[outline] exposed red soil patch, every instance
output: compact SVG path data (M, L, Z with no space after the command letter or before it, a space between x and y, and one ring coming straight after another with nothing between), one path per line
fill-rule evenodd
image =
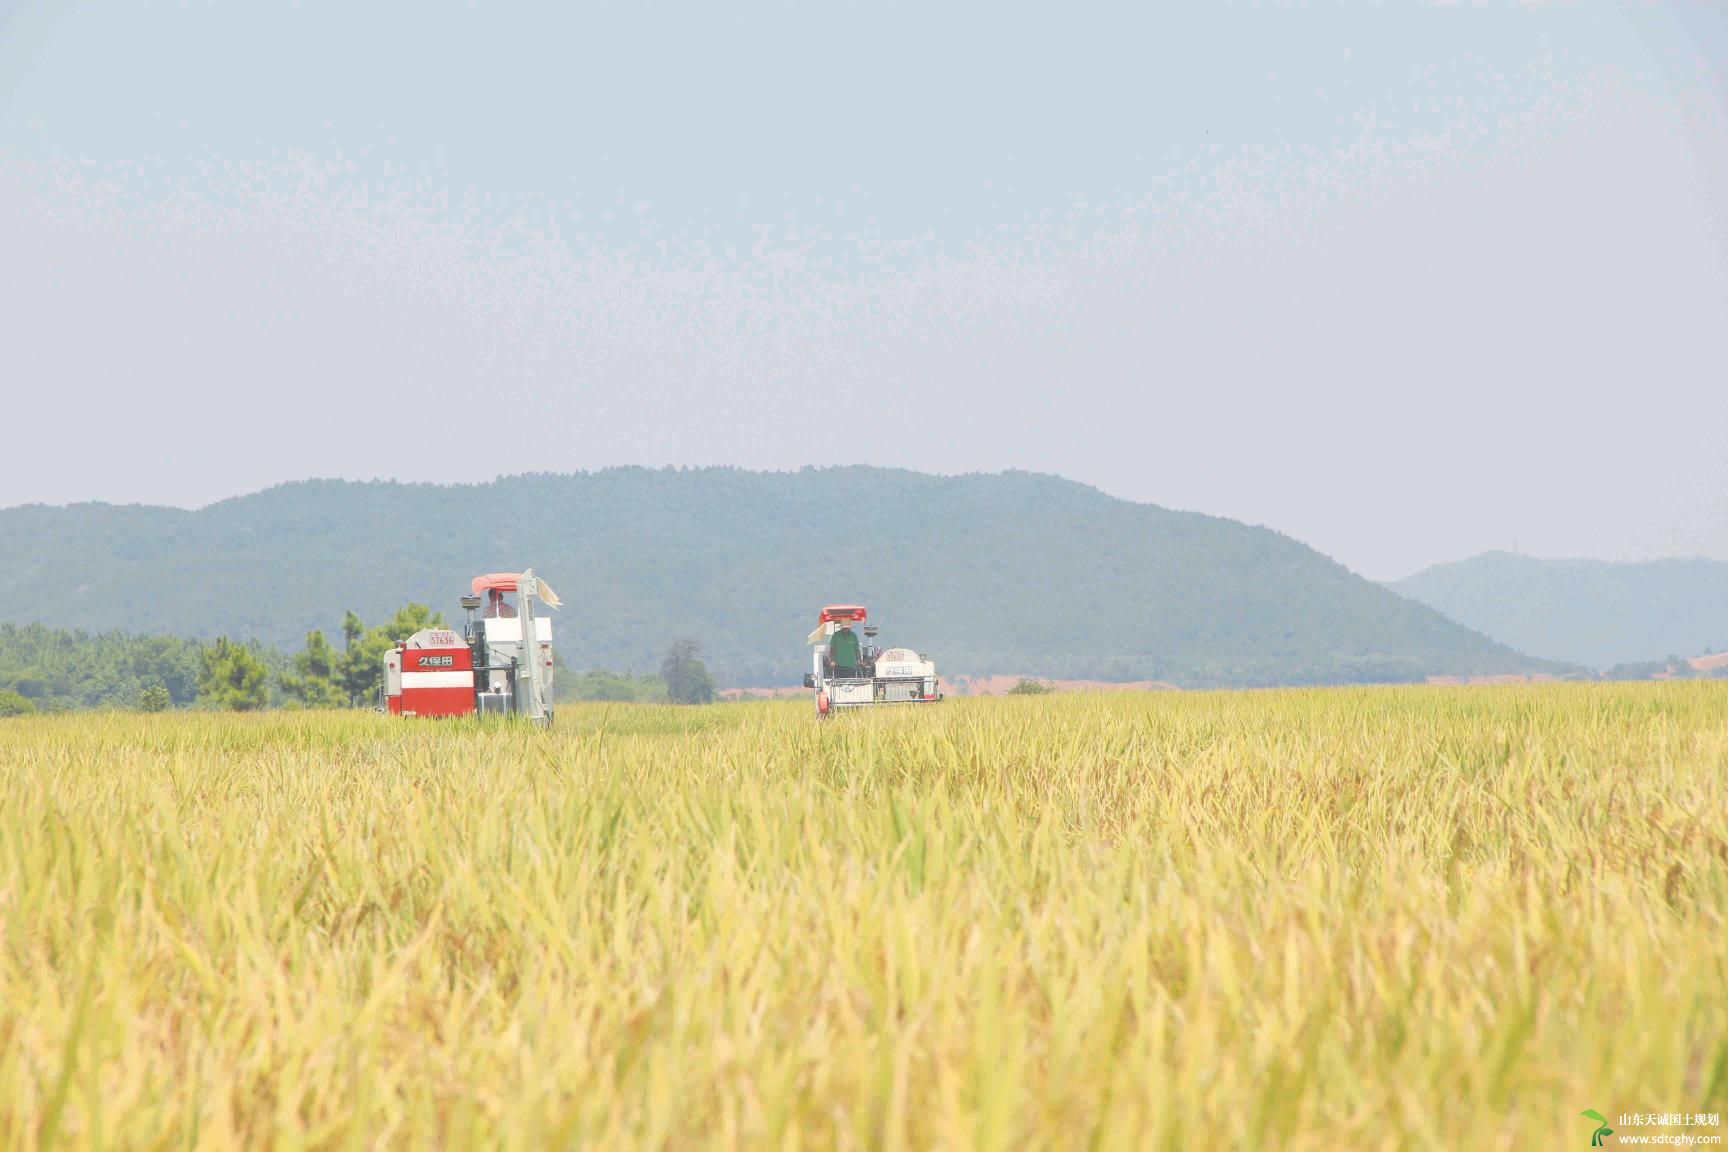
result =
M1428 677L1426 683L1433 685L1459 685L1464 684L1481 685L1549 682L1556 682L1560 678L1550 674L1538 673L1536 674L1504 674L1466 677L1448 676L1438 676Z
M1112 682L1077 679L1048 679L1035 676L1002 674L996 675L940 677L944 693L954 695L1004 695L1014 688L1023 680L1035 681L1061 692L1176 691L1178 686L1166 682L1147 680L1128 682Z

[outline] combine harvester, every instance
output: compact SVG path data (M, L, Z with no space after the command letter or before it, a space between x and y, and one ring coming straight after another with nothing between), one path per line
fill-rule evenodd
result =
M459 601L468 618L463 634L442 628L422 629L385 655L385 710L392 715L430 717L478 715L517 716L548 727L554 716L552 628L550 619L534 616L535 599L556 610L561 601L531 570L520 573L494 573L474 578L470 594Z
M879 630L874 626L864 626L862 643L851 626L865 623L868 611L862 605L832 605L821 609L818 626L807 639L814 648L812 672L805 674L804 686L814 690L817 715L827 716L838 710L885 704L937 702L942 699L934 664L921 654L907 648L880 649L873 644Z

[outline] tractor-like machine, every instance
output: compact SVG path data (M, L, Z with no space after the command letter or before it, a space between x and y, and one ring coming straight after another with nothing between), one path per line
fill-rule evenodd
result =
M813 689L818 716L829 716L835 711L883 704L933 703L942 699L934 663L910 648L879 648L875 642L879 629L867 623L867 609L861 605L830 605L821 610L817 627L807 638L813 649L813 670L804 677L804 687ZM862 639L853 628L856 624L862 631Z
M385 710L392 715L431 717L478 715L521 717L548 726L554 715L552 630L550 618L535 616L535 600L555 610L560 602L551 589L530 570L520 573L493 573L473 578L470 594L459 601L468 618L462 634L446 628L423 628L385 656Z

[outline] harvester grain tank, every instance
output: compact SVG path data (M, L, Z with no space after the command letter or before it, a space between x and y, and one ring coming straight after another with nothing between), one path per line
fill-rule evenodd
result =
M554 668L551 618L536 616L535 601L554 609L561 603L549 587L530 570L519 573L492 573L473 578L470 594L459 601L467 616L463 633L444 628L423 628L387 654L385 660L385 708L392 715L428 717L479 715L517 716L549 726L554 714Z

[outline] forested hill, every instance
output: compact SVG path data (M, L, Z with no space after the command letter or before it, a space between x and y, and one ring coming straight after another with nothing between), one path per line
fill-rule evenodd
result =
M1078 483L1027 473L942 477L857 466L785 473L627 468L572 475L530 475L470 487L317 481L290 484L195 511L97 504L0 510L0 620L205 637L222 634L297 647L311 628L334 631L346 608L376 619L412 599L456 617L471 574L534 565L567 603L557 622L559 650L569 666L647 671L674 637L698 637L723 684L795 684L806 664L805 636L823 602L864 601L883 628L882 641L926 650L945 673L1003 672L1104 679L1162 679L1188 686L1400 680L1438 674L1532 671L1543 667L1267 529L1115 499Z
M1499 551L1429 568L1391 586L1399 592L1522 650L1603 669L1618 664L1659 659L1671 655L1686 657L1728 646L1728 563L1706 559L1673 559L1639 563L1584 560L1546 560Z

